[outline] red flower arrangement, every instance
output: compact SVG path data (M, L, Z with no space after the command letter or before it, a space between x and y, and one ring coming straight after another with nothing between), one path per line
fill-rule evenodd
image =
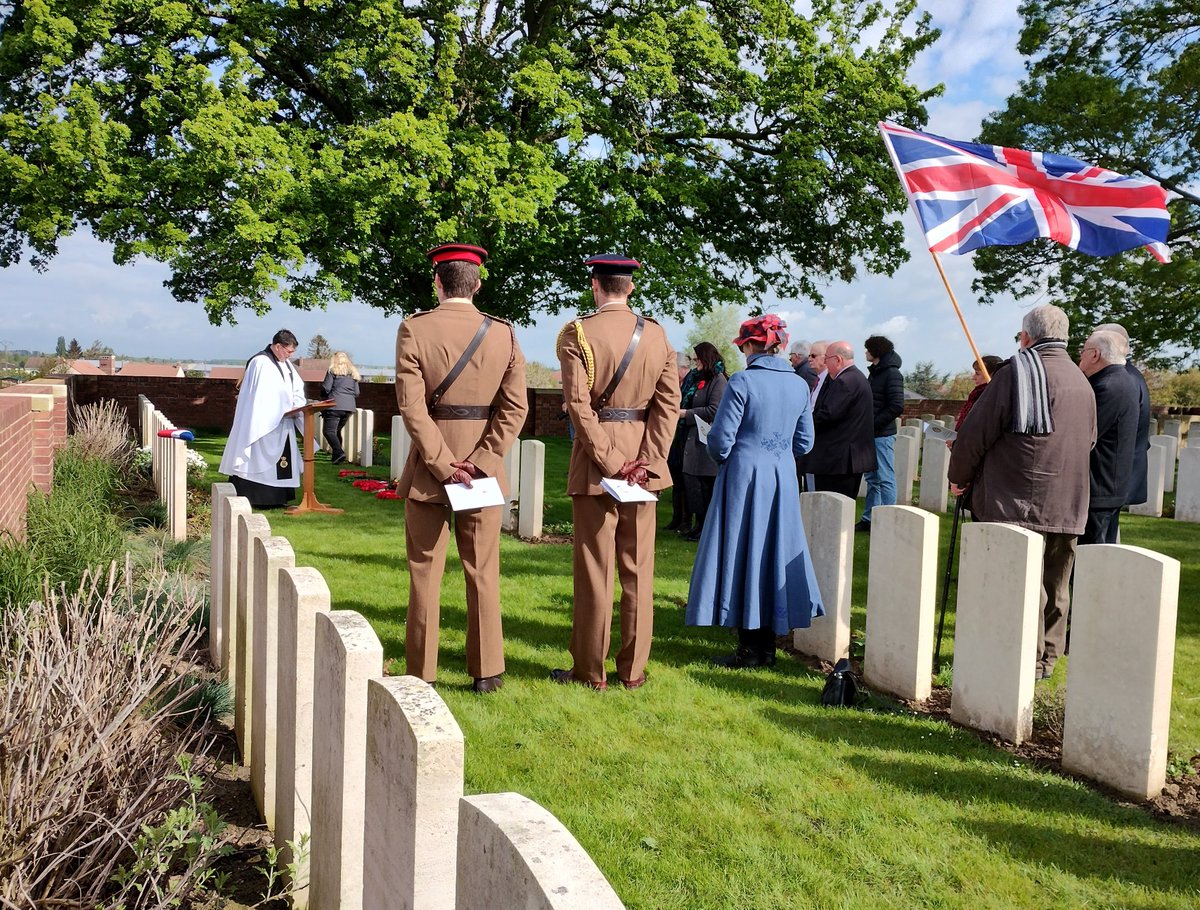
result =
M368 472L364 470L340 470L337 475L338 479L357 478L364 478L368 476Z
M375 494L375 498L382 500L400 500L401 498L394 489L384 489Z
M389 481L379 480L361 479L354 481L352 485L356 488L368 492L376 493L388 489L389 485Z

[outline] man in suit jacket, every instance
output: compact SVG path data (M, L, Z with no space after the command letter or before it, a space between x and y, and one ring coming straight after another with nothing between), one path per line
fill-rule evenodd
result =
M579 683L595 689L607 689L605 664L610 647L614 563L621 582L621 645L615 660L620 683L631 689L643 685L652 639L655 502L619 503L602 489L601 478L618 478L657 492L672 486L666 459L676 428L680 394L676 356L662 328L652 320L634 313L627 303L633 288L632 274L641 264L622 255L603 255L588 260L596 312L567 324L558 339L564 397L575 431L566 490L571 497L574 522L574 610L571 642L572 668L553 670L551 678L560 683ZM608 399L604 396L627 357L627 366ZM641 326L636 346L631 342Z
M805 459L805 470L813 476L816 490L841 493L853 500L857 497L863 473L876 467L873 413L873 395L867 379L853 363L854 348L846 341L837 341L828 345L825 354L825 363L828 373L814 407L813 416L816 438L814 446Z
M429 682L436 680L441 587L451 516L467 588L467 666L477 692L488 693L501 687L504 662L499 597L499 539L502 509L495 507L452 513L445 490L446 483L470 483L473 478L496 477L507 497L503 458L521 430L527 413L525 362L510 324L477 311L472 300L480 288L479 267L487 253L481 248L464 244L445 244L430 251L438 307L406 318L399 328L396 352L396 391L399 410L413 443L398 482L398 494L405 499L406 544L410 575L410 592L406 628L406 672ZM483 339L444 393L431 407L430 401L480 331Z

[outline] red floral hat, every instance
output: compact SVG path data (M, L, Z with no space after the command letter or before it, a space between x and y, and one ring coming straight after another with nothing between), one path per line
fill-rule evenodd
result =
M765 347L769 348L778 343L781 347L786 347L789 336L786 330L786 323L774 314L767 314L743 322L737 336L733 340L734 345L740 347L748 341L752 340L762 342Z

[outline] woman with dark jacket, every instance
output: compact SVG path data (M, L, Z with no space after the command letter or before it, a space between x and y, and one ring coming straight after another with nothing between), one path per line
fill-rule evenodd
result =
M331 450L332 465L347 462L341 439L341 430L355 410L361 376L345 352L338 351L332 357L329 369L322 383L322 398L333 398L335 407L323 411L323 435Z
M876 457L876 468L865 475L867 490L862 517L855 530L869 532L872 508L877 505L894 505L896 501L894 462L895 420L903 413L904 399L904 384L900 370L901 360L890 340L883 336L872 335L864 343L869 364L868 381L873 394L874 438Z
M686 503L695 525L683 532L686 540L699 541L719 467L709 454L706 444L700 441L696 417L711 425L727 384L724 365L716 347L708 342L701 342L694 347L697 364L696 387L689 406L680 408L680 422L686 433L683 454L683 469L686 493Z

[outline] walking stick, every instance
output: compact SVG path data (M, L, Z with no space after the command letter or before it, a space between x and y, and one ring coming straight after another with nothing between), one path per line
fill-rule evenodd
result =
M941 654L945 619L956 550L956 544L959 526L963 511L963 496L956 496L945 578L943 586L937 635L937 644L934 665L934 674L939 673L941 668Z

